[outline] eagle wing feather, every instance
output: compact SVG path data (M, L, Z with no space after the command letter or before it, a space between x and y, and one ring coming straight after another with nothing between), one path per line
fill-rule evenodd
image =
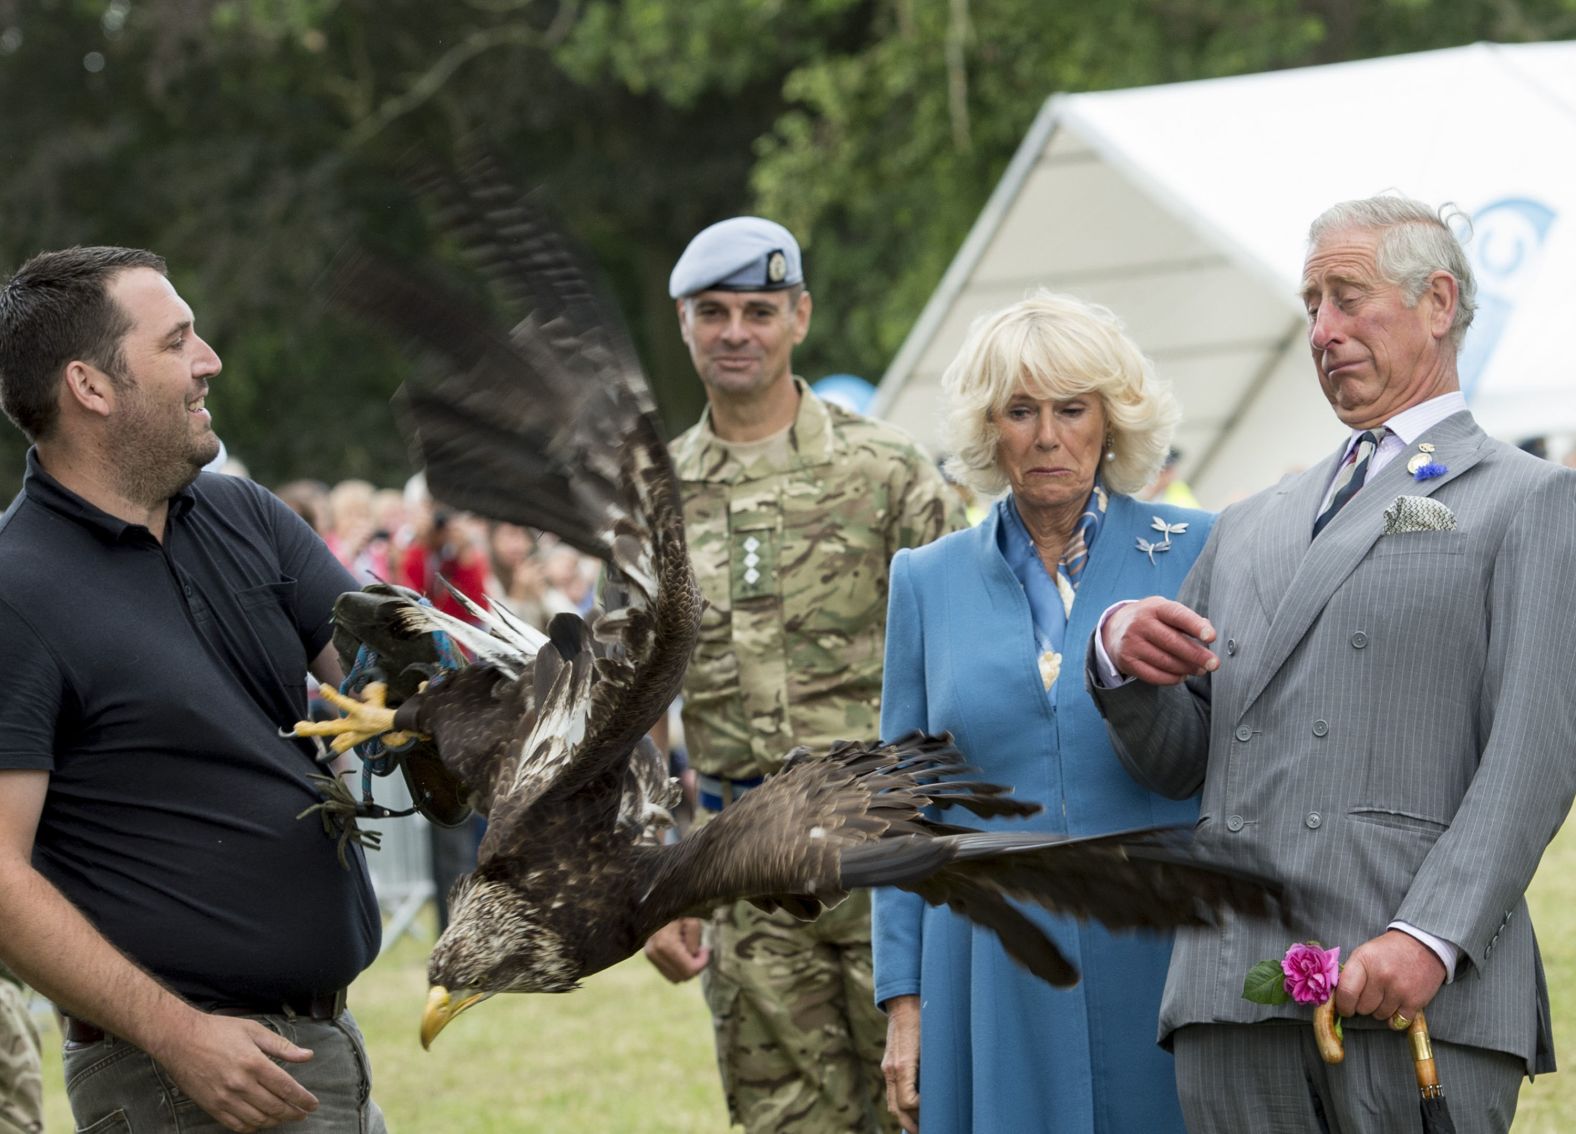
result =
M511 767L491 805L491 822L511 825L548 792L571 794L601 776L617 777L632 748L678 693L704 605L687 560L678 485L648 387L620 321L553 227L508 185L490 159L475 158L457 175L431 173L420 184L439 207L440 222L507 300L528 310L507 335L430 276L394 266L365 251L348 252L335 267L336 295L352 309L417 345L428 361L409 377L400 395L401 415L435 497L454 507L548 531L607 564L621 603L591 623L591 637L608 660L571 688L589 703L574 714L585 726L572 743L542 745L542 729L563 721L562 711L493 722L497 734L514 736L514 744L498 746Z

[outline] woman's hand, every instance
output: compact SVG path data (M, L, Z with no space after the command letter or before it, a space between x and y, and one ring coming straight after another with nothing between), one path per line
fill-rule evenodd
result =
M920 1000L916 994L891 998L882 1004L888 1015L888 1029L882 1069L886 1084L887 1107L908 1134L918 1134L919 1122L918 1076L920 1045Z

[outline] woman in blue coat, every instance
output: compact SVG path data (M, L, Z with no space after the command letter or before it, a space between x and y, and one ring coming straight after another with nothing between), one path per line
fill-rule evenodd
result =
M1178 415L1174 400L1109 310L1043 292L978 322L943 380L951 472L978 492L1004 495L978 526L895 556L891 570L881 735L949 730L982 776L1044 806L1037 817L984 824L1021 830L1028 826L1075 836L1194 821L1198 801L1174 801L1146 792L1122 770L1084 685L1085 653L1101 613L1120 600L1175 593L1208 536L1210 515L1132 498L1162 465ZM888 1101L908 1130L945 1134L1051 1131L1160 1134L1183 1131L1170 1055L1157 1046L1157 1013L1170 951L1169 936L1118 933L1025 908L1083 975L1073 988L1054 989L1008 959L993 934L903 891L876 894L874 932L875 997L888 1011Z

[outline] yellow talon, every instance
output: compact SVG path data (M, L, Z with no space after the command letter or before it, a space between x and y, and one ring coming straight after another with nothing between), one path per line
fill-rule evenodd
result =
M395 710L386 706L387 686L380 682L371 682L364 688L360 699L349 697L326 685L321 687L320 692L324 699L347 715L336 720L297 722L293 735L331 737L330 747L336 754L343 754L356 745L372 739L382 738L387 747L399 747L418 735L408 731L393 731Z

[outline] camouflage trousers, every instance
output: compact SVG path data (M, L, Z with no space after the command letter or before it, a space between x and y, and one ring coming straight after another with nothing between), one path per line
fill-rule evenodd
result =
M898 1134L899 1127L886 1111L882 1062L886 1017L874 1006L868 893L859 892L813 922L803 922L785 913L767 914L744 902L716 912L707 933L713 957L702 978L713 1020L719 1068L732 1122L743 1125L749 1134Z
M42 1084L40 1070L40 1042L37 1030L27 1008L26 995L10 980L0 979L0 1134L40 1134L43 1128Z

